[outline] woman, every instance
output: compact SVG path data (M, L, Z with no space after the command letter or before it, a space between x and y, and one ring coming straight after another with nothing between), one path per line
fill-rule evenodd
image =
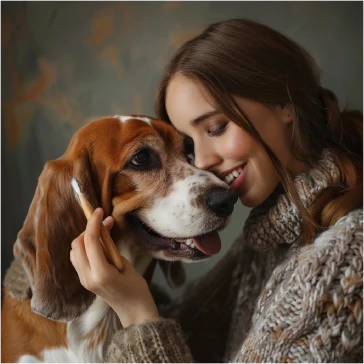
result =
M211 25L201 34L184 45L171 60L162 78L157 95L156 108L158 117L170 122L194 144L195 166L212 172L227 182L235 190L243 204L253 208L240 237L221 261L202 278L189 286L184 296L169 306L157 309L146 283L127 262L124 273L120 274L106 262L97 240L103 212L98 209L89 222L85 233L73 242L71 258L83 285L105 299L117 312L125 329L116 333L108 350L108 362L185 362L189 361L218 362L224 361L263 362L306 362L361 361L362 339L362 113L355 111L339 111L335 95L320 85L319 73L313 59L296 43L268 27L246 20L229 20Z

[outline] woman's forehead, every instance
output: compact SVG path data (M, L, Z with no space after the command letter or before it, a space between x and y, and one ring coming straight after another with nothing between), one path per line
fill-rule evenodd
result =
M192 126L197 123L195 122L212 115L217 112L209 97L200 84L194 81L184 78L179 77L171 81L167 89L166 98L166 108L169 118L174 125L179 129L180 124Z

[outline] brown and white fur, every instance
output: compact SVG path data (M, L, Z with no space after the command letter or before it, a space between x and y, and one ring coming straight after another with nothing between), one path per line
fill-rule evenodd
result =
M93 121L75 133L65 153L59 159L47 162L40 176L34 197L22 228L19 233L14 248L15 259L23 266L29 280L31 291L29 299L21 301L11 296L7 290L3 290L2 317L2 362L31 361L56 362L103 362L106 348L115 332L121 328L120 322L111 308L100 298L83 288L69 258L71 243L86 227L86 219L71 184L72 177L77 178L84 193L94 208L103 207L106 216L111 215L116 219L111 235L120 252L131 261L139 272L143 275L153 258L174 263L199 261L208 257L192 245L182 243L184 239L211 233L226 226L236 200L226 184L211 173L198 170L186 161L183 137L169 125L162 121L142 116L112 116ZM206 203L206 196L220 194L226 203L222 214Z

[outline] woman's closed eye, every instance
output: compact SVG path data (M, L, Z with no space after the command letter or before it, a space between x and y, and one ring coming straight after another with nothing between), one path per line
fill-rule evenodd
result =
M225 122L213 124L208 129L208 135L212 137L214 137L222 135L226 130L229 122L227 121L225 121Z

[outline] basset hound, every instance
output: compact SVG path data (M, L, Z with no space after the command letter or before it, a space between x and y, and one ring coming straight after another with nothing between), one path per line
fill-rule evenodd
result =
M163 121L144 116L107 116L88 123L74 134L66 151L60 158L47 162L39 178L34 197L22 228L19 232L14 247L15 261L25 270L30 286L29 299L17 300L5 288L3 292L2 313L2 362L103 362L106 349L114 333L122 327L113 310L99 297L82 287L69 258L72 241L85 229L86 219L71 183L72 178L76 178L93 207L103 207L105 216L112 215L116 221L110 233L121 254L129 259L140 274L144 274L154 259L171 263L200 261L219 251L221 244L217 231L225 228L238 198L228 185L210 172L199 170L187 161L185 139L170 125Z

